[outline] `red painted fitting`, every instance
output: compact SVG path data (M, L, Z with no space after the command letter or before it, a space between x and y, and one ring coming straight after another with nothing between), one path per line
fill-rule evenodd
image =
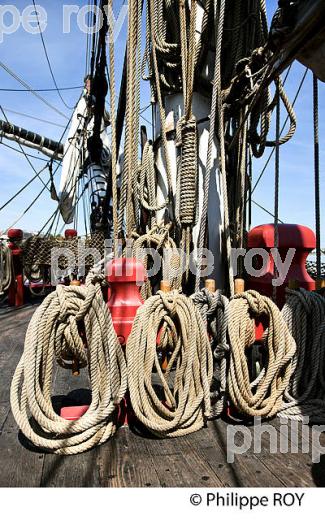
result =
M139 287L147 280L147 274L143 263L133 258L118 258L108 263L106 267L106 279L109 284L107 305L111 313L114 327L117 335L121 344L125 345L130 334L135 316L139 307L144 303L140 294Z
M66 230L65 231L65 237L66 239L70 239L74 238L78 236L78 232L74 229L68 229Z
M79 419L88 411L89 407L88 405L83 405L81 406L77 406L65 407L61 408L60 415L60 417L66 419L66 420L75 421Z
M7 234L9 239L12 241L21 241L23 238L23 232L21 229L17 229L11 228L13 229L9 229Z
M8 293L8 302L9 306L21 307L24 303L24 289L23 274L22 255L23 251L18 244L23 238L23 231L19 229L9 229L8 232L8 236L10 240L8 246L11 250L13 258L13 270L15 275L9 288Z
M289 249L291 248L296 250L287 274L282 285L277 288L277 303L280 308L285 304L285 290L290 280L297 280L297 287L302 287L310 291L315 290L315 282L308 274L306 268L306 260L308 256L316 247L316 241L314 232L307 227L296 224L278 224L279 244L279 253L283 262L286 258ZM265 249L270 257L261 277L256 277L252 276L248 277L248 288L256 290L262 294L272 298L273 292L273 288L272 281L274 277L274 260L270 250L274 247L274 224L266 224L254 228L248 234L248 249L257 248ZM262 257L256 254L256 264L253 269L260 270L263 265Z

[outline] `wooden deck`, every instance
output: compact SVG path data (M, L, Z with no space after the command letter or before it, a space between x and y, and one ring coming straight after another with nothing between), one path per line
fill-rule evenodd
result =
M227 437L227 424L221 420L210 422L207 428L190 436L177 439L159 440L142 437L123 427L112 440L99 448L75 457L64 457L41 453L31 448L18 430L10 411L9 396L11 378L22 352L25 332L34 308L27 307L18 311L4 312L0 317L1 336L0 347L0 487L211 487L242 487L325 486L325 454L317 465L312 463L310 454L301 453L303 434L291 440L297 454L270 454L268 434L263 435L261 451L258 455L251 451L241 456L236 456L233 464L227 463L226 453ZM82 399L89 397L86 388L80 393L76 389L86 385L84 377L72 378L69 372L58 369L55 380L55 399L58 405L68 394L75 398L82 395ZM271 421L277 430L279 439L285 442L289 436L282 432L278 421ZM321 444L325 445L325 435Z

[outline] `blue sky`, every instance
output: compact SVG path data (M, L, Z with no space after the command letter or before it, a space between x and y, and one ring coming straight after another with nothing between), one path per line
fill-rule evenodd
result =
M312 101L312 74L309 72L296 106L298 125L296 134L290 143L281 147L280 219L287 222L304 224L314 228L313 142ZM82 85L85 70L86 36L78 27L75 15L71 20L71 34L63 34L63 4L84 6L87 2L79 0L61 1L39 0L37 3L43 6L48 14L48 23L44 36L48 52L57 82L61 88ZM0 60L14 71L34 88L53 88L53 84L43 51L39 34L30 35L21 27L16 33L4 37L4 41L0 45ZM0 206L26 182L32 177L33 173L25 158L21 155L0 145L0 167L1 177ZM29 92L0 92L0 104L6 109L20 112L51 121L56 124L65 126L66 120L37 99ZM37 180L8 207L0 213L0 230L6 229L24 210L42 188L41 182ZM26 230L35 231L41 228L56 207L46 192L29 213L20 221L19 226ZM260 204L273 211L274 185L274 161L271 161L253 197ZM63 128L33 120L8 112L8 119L13 123L54 139L60 139ZM319 83L320 109L321 188L321 193L325 194L325 178L324 174L325 156L324 140L325 136L325 120L322 116L325 112L325 86ZM286 85L286 90L291 100L294 96L305 68L296 62L292 69ZM118 86L123 60L126 35L126 20L116 44L116 61ZM0 88L22 88L20 84L0 68ZM40 94L61 111L70 116L69 110L65 108L56 92ZM253 225L269 222L272 218L253 205ZM80 93L75 90L62 93L67 105L74 106ZM264 165L268 154L254 163L254 178L256 179ZM31 0L16 0L14 4L21 12L27 6L32 4ZM142 107L149 103L148 85L142 87ZM277 5L276 0L266 0L269 18L275 10ZM322 208L322 243L325 248L325 225L324 208ZM116 16L125 0L118 0L113 3ZM36 169L41 169L45 163L40 160L31 159ZM11 146L18 146L13 143L4 141ZM33 156L38 154L31 150ZM45 173L44 180L49 179Z

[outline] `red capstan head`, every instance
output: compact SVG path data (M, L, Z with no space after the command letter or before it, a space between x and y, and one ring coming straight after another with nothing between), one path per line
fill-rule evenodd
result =
M65 238L68 239L74 238L78 236L78 234L76 230L74 229L68 229L66 230L65 231Z
M21 241L23 238L23 232L21 229L17 229L11 228L13 229L9 229L7 234L9 239L12 241Z

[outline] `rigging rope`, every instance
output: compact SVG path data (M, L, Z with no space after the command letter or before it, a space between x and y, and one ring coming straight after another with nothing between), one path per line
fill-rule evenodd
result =
M169 234L171 225L159 227L156 223L149 232L140 236L134 234L132 238L135 238L132 249L132 255L143 262L146 270L148 269L148 249L153 248L156 252L161 254L163 263L162 268L162 278L169 282L172 290L176 290L181 289L182 276L180 272L180 257L176 244ZM152 296L152 285L150 280L148 279L141 288L141 294L144 300Z
M321 279L321 220L320 197L320 161L319 138L319 115L318 84L318 80L315 74L313 74L313 112L314 134L314 173L315 195L315 217L316 239L316 258L317 278Z
M175 291L170 293L161 292L150 298L139 309L126 348L129 390L132 406L136 416L148 429L151 433L158 437L175 437L191 433L203 427L210 413L210 385L212 377L212 356L210 344L202 318L191 300ZM159 399L152 381L152 374L155 369L161 384L166 404ZM172 352L165 373L161 370L158 352ZM157 335L160 341L157 346Z
M67 455L80 453L96 445L103 443L114 434L116 427L116 407L124 396L127 385L126 366L122 350L115 333L110 315L102 296L101 287L98 279L93 275L88 277L86 287L68 287L58 286L56 292L48 296L34 314L27 331L23 355L17 367L12 381L10 399L14 417L24 435L35 445L47 451ZM54 359L64 368L71 368L71 360L77 360L81 368L88 366L92 395L92 402L87 412L78 421L68 421L58 416L54 410L51 398ZM84 327L87 345L86 348L78 332L82 323Z

